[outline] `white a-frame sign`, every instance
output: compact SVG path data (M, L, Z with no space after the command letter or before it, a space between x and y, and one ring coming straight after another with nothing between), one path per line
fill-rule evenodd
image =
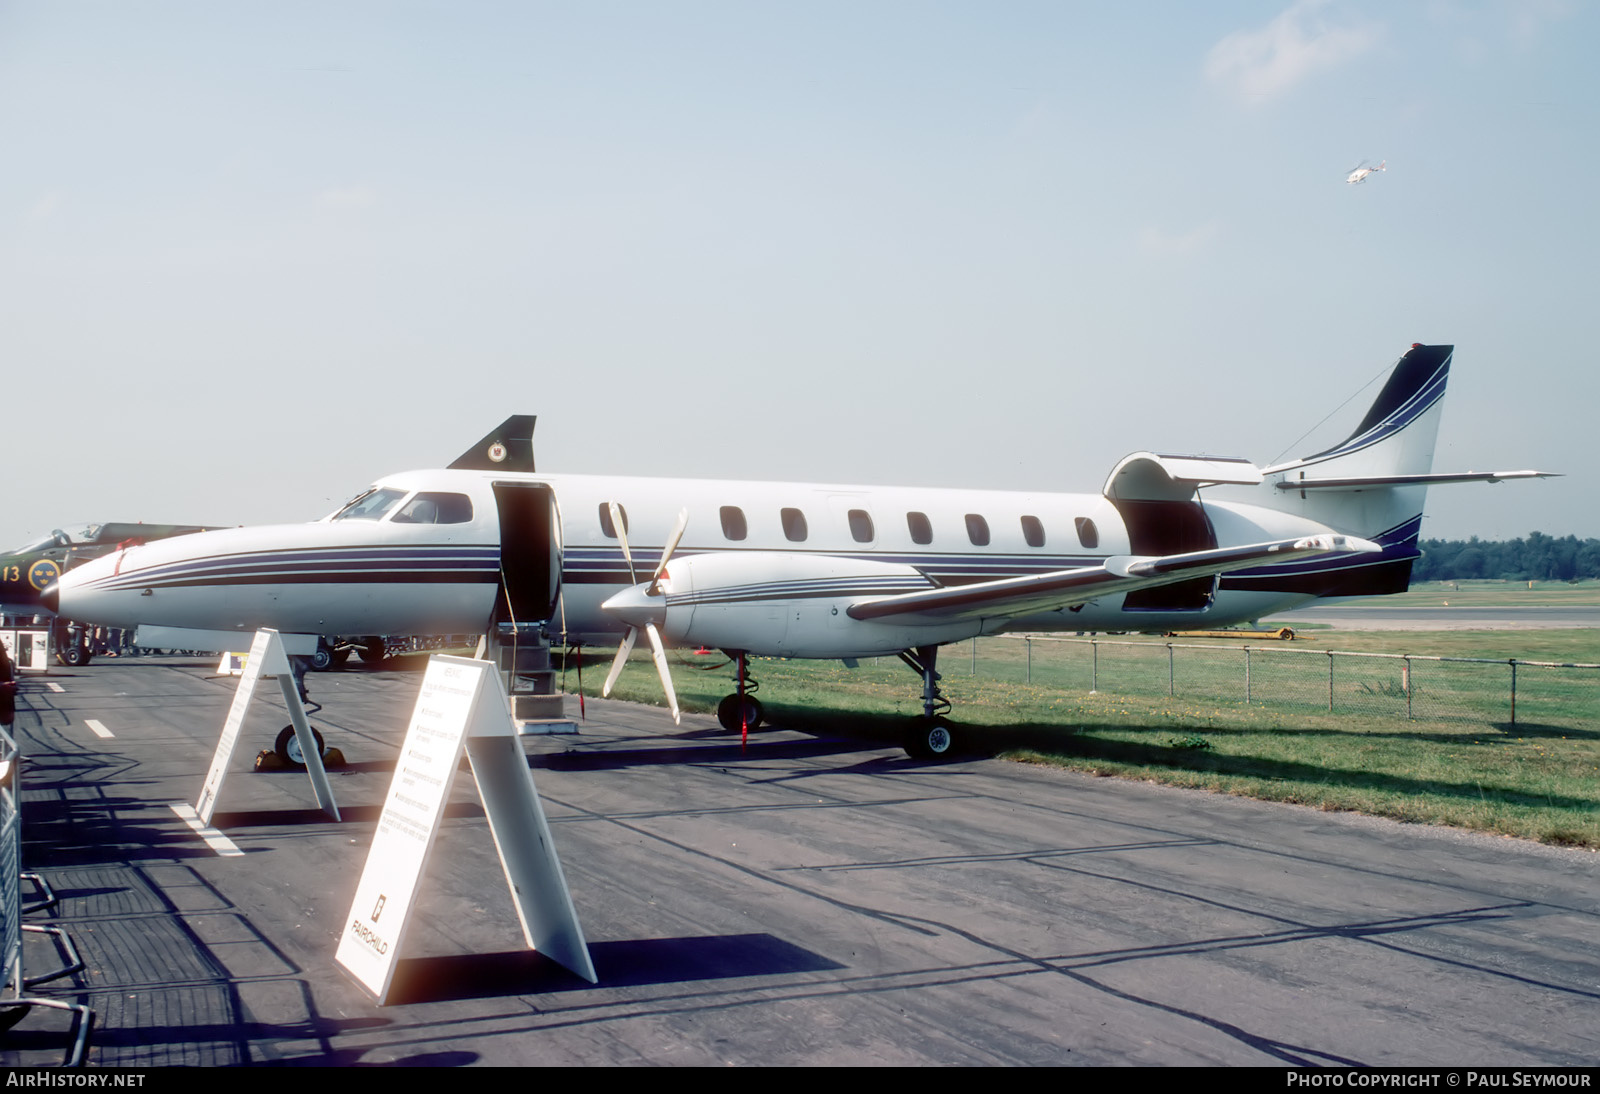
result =
M228 714L202 791L194 808L203 823L210 824L244 719L260 677L277 677L319 806L337 821L340 817L313 733L302 705L280 634L276 630L264 629L257 632Z
M383 1005L387 1000L397 959L464 747L467 753L527 944L594 984L597 979L524 752L511 721L506 696L491 662L436 654L430 659L392 782L335 957Z

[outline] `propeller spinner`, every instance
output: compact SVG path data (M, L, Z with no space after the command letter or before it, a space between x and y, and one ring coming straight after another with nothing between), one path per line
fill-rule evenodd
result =
M661 577L686 528L688 517L687 509L682 509L649 583L638 582L620 508L613 500L609 505L610 516L634 585L606 601L604 609L630 625L617 652L602 689L602 696L608 696L628 659L641 629L645 632L652 649L652 654L675 724L681 724L681 713L671 679L659 628L665 622L666 604L659 587Z

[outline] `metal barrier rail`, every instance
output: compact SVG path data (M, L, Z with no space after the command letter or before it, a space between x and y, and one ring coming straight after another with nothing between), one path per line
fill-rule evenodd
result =
M1600 664L1511 658L1500 659L1308 649L1274 645L1128 641L1040 635L1000 635L983 641L991 646L1002 639L1024 643L1026 683L1033 683L1036 646L1057 647L1068 661L1079 659L1078 674L1090 692L1202 696L1247 704L1313 706L1335 714L1344 709L1403 714L1407 718L1485 718L1501 712L1512 726L1532 712L1544 719L1589 721L1584 715L1600 708ZM1487 675L1490 665L1506 670L1497 680ZM1313 672L1309 671L1314 658L1323 659ZM976 640L971 670L976 672Z

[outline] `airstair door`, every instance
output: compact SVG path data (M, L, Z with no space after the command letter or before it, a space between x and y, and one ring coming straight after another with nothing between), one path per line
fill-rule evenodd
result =
M498 512L501 542L501 594L498 617L519 625L548 622L554 617L560 590L561 564L560 524L554 491L545 483L495 482L493 486Z

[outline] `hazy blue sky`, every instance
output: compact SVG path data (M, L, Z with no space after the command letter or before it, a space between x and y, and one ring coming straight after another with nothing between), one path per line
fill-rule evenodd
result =
M1097 491L1118 457L1140 448L1274 459L1348 432L1374 387L1306 442L1296 440L1417 341L1458 345L1436 468L1565 470L1565 480L1433 490L1424 536L1600 535L1599 382L1590 347L1596 294L1600 4L1516 2L960 3L576 3L0 2L0 344L9 447L0 546L89 519L255 523L316 518L381 473L444 464L511 411L537 413L540 469ZM1359 187L1343 179L1363 158L1390 168Z

